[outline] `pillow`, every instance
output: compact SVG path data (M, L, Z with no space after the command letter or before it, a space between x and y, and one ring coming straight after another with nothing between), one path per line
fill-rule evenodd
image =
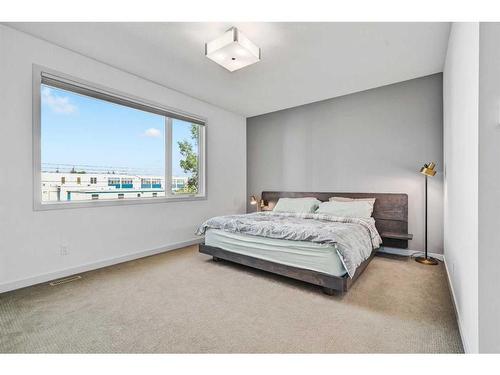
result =
M303 198L280 198L272 211L279 212L307 213L313 213L319 206L321 202L315 198L311 197L305 197Z
M375 202L376 198L352 198L335 196L329 198L329 201L345 202L360 201L367 201L372 203L372 206Z
M333 201L325 202L321 203L316 213L327 214L335 216L343 217L364 218L370 218L372 214L373 210L373 203L375 202L364 200L354 200L352 201Z

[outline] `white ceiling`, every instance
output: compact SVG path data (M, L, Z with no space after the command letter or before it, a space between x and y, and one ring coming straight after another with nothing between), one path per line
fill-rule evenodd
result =
M446 23L9 23L10 26L101 61L245 116L253 116L385 85L443 71L450 25ZM204 43L217 37L231 26L236 26L262 49L262 61L232 73L204 57Z

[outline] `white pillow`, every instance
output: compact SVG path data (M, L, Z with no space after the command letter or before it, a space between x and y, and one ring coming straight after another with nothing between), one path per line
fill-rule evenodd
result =
M311 197L305 197L303 198L280 198L272 211L279 212L307 213L313 213L319 206L321 202L315 198Z
M335 196L329 198L329 201L345 202L360 201L367 201L372 203L372 206L375 202L376 198L351 198L345 197Z
M322 213L342 217L365 218L370 218L372 214L373 210L373 202L369 201L361 200L356 200L352 201L345 201L341 202L337 201L333 201L325 202L321 203L316 213Z

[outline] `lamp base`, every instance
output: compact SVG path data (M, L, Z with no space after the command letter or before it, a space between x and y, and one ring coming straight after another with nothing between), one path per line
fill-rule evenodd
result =
M438 261L436 259L429 257L416 257L415 260L416 262L427 265L438 265Z

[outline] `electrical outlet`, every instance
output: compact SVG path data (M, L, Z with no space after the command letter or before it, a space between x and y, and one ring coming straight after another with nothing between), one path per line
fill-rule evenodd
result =
M69 255L69 247L66 245L61 245L60 248L60 254L61 256L65 256Z

